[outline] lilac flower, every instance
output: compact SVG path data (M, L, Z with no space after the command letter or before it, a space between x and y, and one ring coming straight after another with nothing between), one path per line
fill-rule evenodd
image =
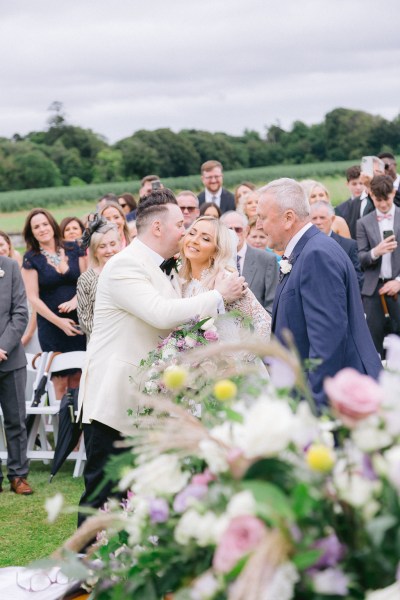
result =
M174 500L173 506L174 510L178 513L182 513L187 509L190 504L191 500L200 500L204 498L208 490L207 485L190 484L176 496Z
M163 523L167 521L169 517L169 508L168 504L166 500L161 498L155 498L150 500L149 511L151 523Z
M312 576L313 588L317 593L322 594L344 596L348 596L348 590L349 578L344 574L342 570L333 568L329 568L322 571L316 571Z
M279 389L282 388L292 388L296 381L296 374L291 366L287 363L280 359L269 357L266 360L269 367L270 378L274 386Z
M362 476L367 479L371 481L373 481L377 480L377 476L375 472L373 467L371 458L369 455L365 454L363 455L362 464Z
M321 555L313 566L314 569L321 569L329 567L333 567L343 558L345 550L345 546L340 542L335 534L332 534L327 537L316 541L313 547L322 551Z

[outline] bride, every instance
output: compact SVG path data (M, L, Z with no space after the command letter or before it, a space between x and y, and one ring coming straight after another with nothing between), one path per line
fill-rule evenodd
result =
M182 264L179 274L181 281L183 298L194 296L214 288L217 277L229 275L237 272L232 266L232 256L233 252L231 234L228 228L213 217L202 216L195 221L185 235L181 243L181 252ZM246 325L250 325L256 335L265 341L269 341L271 333L271 318L249 289L247 289L243 297L225 306L226 316L218 317L216 324L220 341L238 342L246 330Z

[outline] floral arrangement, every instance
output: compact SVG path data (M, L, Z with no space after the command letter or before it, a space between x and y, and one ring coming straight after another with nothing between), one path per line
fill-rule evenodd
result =
M115 459L111 469L120 468L119 490L127 494L122 506L111 500L107 513L87 520L87 528L103 529L94 553L101 566L89 565L93 595L100 600L119 600L130 598L189 600L363 600L399 600L400 590L400 338L392 337L387 363L399 369L383 371L379 383L348 368L326 380L325 387L331 406L321 415L316 414L313 406L295 396L294 388L305 390L296 356L274 343L257 347L261 356L272 355L280 365L278 383L273 378L256 385L251 373L236 373L222 379L208 375L209 402L203 405L201 421L174 401L178 391L191 395L184 377L179 385L165 386L166 394L140 398L148 410L136 416L137 429L132 439L132 450ZM216 362L223 351L220 344L199 350L197 358ZM171 373L183 366L170 366Z

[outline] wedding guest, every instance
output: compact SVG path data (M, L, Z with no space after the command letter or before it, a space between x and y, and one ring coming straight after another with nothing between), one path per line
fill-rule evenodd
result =
M302 180L300 183L305 191L310 204L317 201L322 201L330 203L330 198L328 190L322 183L312 180ZM350 238L351 236L349 228L344 218L338 215L336 215L333 223L332 230L343 237Z
M117 201L125 214L128 223L133 220L135 220L136 216L137 203L135 199L133 194L126 192L120 195Z
M108 221L117 225L118 231L120 237L121 247L124 248L130 243L130 236L126 218L125 214L122 209L118 202L113 202L109 201L98 212L99 215L104 217Z
M200 207L200 212L199 216L211 216L217 219L221 217L221 211L219 207L215 204L212 202L204 202Z
M137 231L136 220L132 220L128 222L128 228L131 241L136 237L137 237Z
M249 219L257 215L257 207L259 199L258 192L254 191L245 195L242 199L241 206L240 204L238 208L238 212L241 212Z
M285 344L285 330L290 330L302 361L319 359L321 363L306 373L315 402L321 407L327 402L323 384L325 377L334 375L342 368L349 367L377 378L382 367L366 323L356 275L351 261L336 242L318 230L310 221L310 205L299 182L283 177L261 188L258 209L259 220L273 248L285 251L285 258L281 262L281 277L275 295L272 319L272 331Z
M76 242L66 242L62 240L60 228L53 216L45 209L37 208L30 211L26 219L23 233L27 247L23 260L22 274L29 301L37 313L39 341L44 352L55 351L66 352L86 349L86 339L78 327L77 312L76 283L80 274L85 268L84 252ZM61 398L67 387L77 387L79 380L79 374L75 372L54 377L56 397Z
M151 193L153 189L153 183L158 181L159 183L160 179L158 175L147 175L142 178L141 182L141 186L139 190L139 195L140 201ZM160 190L164 187L162 183L160 183Z
M205 187L205 189L198 195L200 206L205 202L212 202L218 206L222 213L235 209L235 200L233 194L223 187L223 168L221 162L214 160L209 160L202 164L201 169L201 179Z
M60 225L61 235L63 240L71 242L79 240L84 232L85 228L83 222L78 218L73 216L71 217L66 217L61 221Z
M383 152L377 155L382 160L384 164L385 174L391 177L393 181L393 185L395 190L394 203L396 206L400 206L400 174L397 173L397 169L396 158L392 153L388 152Z
M241 205L241 201L243 198L245 196L256 189L256 187L253 183L246 181L244 181L237 186L234 193L235 202L236 210Z
M192 224L200 215L199 205L199 201L197 197L194 193L189 190L184 190L179 193L176 197L177 202L182 211L184 218L184 223L185 229L188 229Z
M14 249L11 239L8 234L3 231L0 231L0 256L6 256L13 259L17 262L19 267L23 266L22 265L22 259L21 255L18 251Z
M5 434L7 446L7 472L11 490L19 495L29 495L34 492L26 480L28 473L29 463L27 457L26 406L25 401L26 371L26 358L21 342L21 338L28 322L28 313L25 290L17 262L1 254L0 257L0 404L3 415ZM2 485L3 477L0 460L0 492L4 491Z
M268 238L265 233L262 229L258 229L257 226L258 217L256 216L249 219L248 226L248 233L246 239L247 244L251 247L264 250L267 248Z
M96 204L96 211L98 212L109 202L118 202L118 197L116 194L112 193L107 193L98 200Z
M93 219L89 224L82 241L82 248L89 248L89 256L91 267L80 275L77 282L77 312L82 331L86 334L88 342L92 331L93 325L94 306L99 275L109 259L121 250L121 246L117 226L94 214Z

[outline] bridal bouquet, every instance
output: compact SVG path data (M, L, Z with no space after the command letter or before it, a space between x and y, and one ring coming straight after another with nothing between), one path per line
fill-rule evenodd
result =
M122 600L126 598L193 600L396 600L400 599L400 371L384 371L379 383L348 368L324 383L331 405L321 417L305 401L299 402L287 387L288 379L277 386L271 381L255 385L251 374L235 373L221 380L210 373L209 401L200 420L175 403L176 387L166 385L166 395L142 398L150 412L136 416L138 428L132 442L133 450L125 455L118 487L128 495L123 507L111 502L107 516L111 525L104 527L95 555L101 561L91 577L95 598L102 600ZM400 365L400 340L395 338L389 351L391 362ZM211 346L202 350L208 360L224 350ZM291 370L297 370L292 356L286 355ZM182 380L181 389L191 395ZM279 360L286 358L282 349Z

